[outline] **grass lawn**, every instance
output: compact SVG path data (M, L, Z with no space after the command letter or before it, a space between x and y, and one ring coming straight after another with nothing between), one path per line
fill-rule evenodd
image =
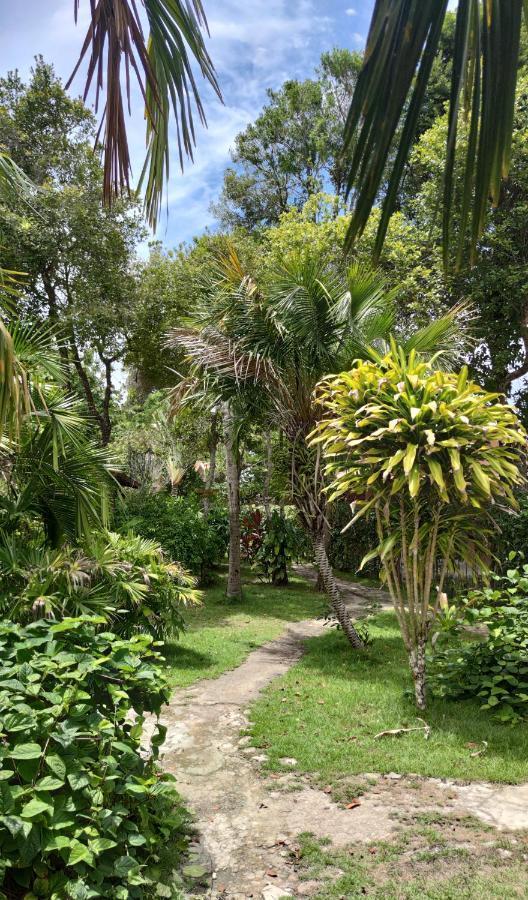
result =
M220 574L218 583L204 591L204 602L202 606L186 610L184 614L188 630L179 639L166 647L165 652L170 669L171 680L175 687L186 686L202 678L216 678L225 671L240 666L251 650L281 635L289 623L319 616L324 608L322 597L311 586L301 579L291 577L289 587L277 588L255 581L255 573L246 568L243 572L243 599L239 602L228 602L225 597L226 575Z
M375 740L374 735L383 730L417 724L416 711L410 696L411 678L395 618L392 613L382 613L368 623L374 644L361 653L351 651L341 634L333 629L321 637L310 639L304 658L284 676L273 683L251 708L252 734L256 746L265 748L271 770L281 771L279 757L294 757L298 762L297 770L316 774L325 783L336 784L339 779L366 772L396 772L470 780L486 780L516 783L528 779L528 732L526 725L508 726L497 723L473 701L456 702L443 700L431 701L425 717L432 730L428 742L420 732ZM481 741L488 741L487 751L477 758L470 755Z
M517 835L513 841L509 835L498 839L475 820L439 816L438 821L428 824L426 815L407 819L395 840L366 846L356 845L345 851L336 851L307 835L301 836L297 856L304 878L322 880L324 887L314 895L314 900L340 900L366 896L379 900L471 900L475 898L490 900L509 900L528 896L525 855L528 848L527 835Z

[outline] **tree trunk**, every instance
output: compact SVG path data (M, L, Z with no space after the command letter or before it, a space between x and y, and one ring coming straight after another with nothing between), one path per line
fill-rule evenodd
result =
M112 381L112 364L116 358L107 358L99 352L100 359L104 367L105 375L105 389L103 399L102 410L100 414L100 424L102 439L102 446L105 447L109 444L112 430L112 424L110 416L110 405L112 397L113 388Z
M364 644L361 638L355 629L353 625L348 611L340 593L329 562L326 551L324 533L322 533L314 539L314 556L317 567L321 575L325 591L329 598L334 613L343 631L351 645L355 649L362 649Z
M271 430L267 429L264 434L264 443L266 450L266 465L264 481L263 500L264 507L266 518L269 518L271 510L270 497L270 492L272 472L272 437Z
M325 552L328 557L328 549L330 541L330 529L327 521L325 520L323 527L323 539ZM317 575L316 590L321 593L325 593L326 589L322 572L319 567L317 570Z
M228 493L229 535L229 564L227 590L227 599L241 599L242 593L241 584L240 553L240 472L239 457L235 432L233 412L229 403L225 403L223 411L225 448L226 448L226 474Z
M215 410L211 415L210 448L209 469L206 484L206 492L203 499L203 509L206 516L209 514L211 503L211 494L213 490L216 476L216 461L217 447L219 438L218 423L218 412Z
M411 670L414 680L416 704L419 710L425 710L426 706L426 686L425 645L424 639L419 639L417 646L410 651L409 657Z

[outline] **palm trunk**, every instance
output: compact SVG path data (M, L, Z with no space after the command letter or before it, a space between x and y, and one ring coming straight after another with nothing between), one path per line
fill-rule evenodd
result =
M225 446L226 450L226 474L228 493L229 535L229 563L227 588L226 592L228 599L241 599L242 593L241 585L240 552L240 470L233 414L230 404L225 402L223 412Z
M203 503L204 514L207 516L209 514L211 503L211 497L214 486L216 475L216 458L218 441L219 437L218 430L218 412L214 411L211 415L210 448L209 469L206 484L206 492L204 496Z
M323 526L323 539L325 552L328 557L328 549L330 541L330 529L326 520ZM325 593L325 585L324 580L321 569L319 567L317 570L317 578L316 587L317 591L321 593Z
M269 518L270 514L270 493L272 470L272 439L271 430L267 429L264 436L264 440L266 451L266 465L264 481L263 501L266 518Z
M349 642L354 649L362 649L365 645L353 625L348 611L340 593L326 552L324 532L314 538L314 554L316 565L321 576L325 591L330 601L334 613L341 627Z
M409 656L410 666L414 681L416 704L419 710L425 710L426 706L425 647L425 641L419 637L416 647L411 650Z

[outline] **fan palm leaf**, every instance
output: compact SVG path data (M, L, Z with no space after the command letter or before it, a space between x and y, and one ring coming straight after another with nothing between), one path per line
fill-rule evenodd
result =
M382 209L375 245L375 257L380 255L390 218L396 207L401 180L413 143L419 117L448 6L447 0L376 0L363 63L352 100L345 129L345 147L352 152L347 191L354 192L355 205L346 240L347 248L362 234L386 176L388 160L394 153L382 202ZM469 121L469 143L464 165L457 257L460 263L468 247L471 262L475 259L477 243L484 229L489 197L495 205L499 200L501 180L509 171L523 0L459 0L457 9L443 194L443 244L445 265L450 259L449 236L454 200L454 177L459 113L462 103Z

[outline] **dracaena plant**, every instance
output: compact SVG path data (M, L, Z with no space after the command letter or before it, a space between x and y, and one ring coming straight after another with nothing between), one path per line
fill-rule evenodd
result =
M466 367L456 374L435 369L434 360L426 362L414 350L407 353L393 342L387 356L356 362L350 371L326 379L318 386L317 399L324 414L311 439L322 444L332 499L343 496L354 498L355 513L352 523L372 509L376 518L378 545L364 558L363 563L379 554L384 578L390 591L410 660L418 708L425 708L425 646L443 591L445 577L450 567L464 559L474 572L486 569L489 561L487 537L492 527L490 508L494 505L516 507L514 490L522 481L520 465L525 452L526 435L512 407L469 381Z

